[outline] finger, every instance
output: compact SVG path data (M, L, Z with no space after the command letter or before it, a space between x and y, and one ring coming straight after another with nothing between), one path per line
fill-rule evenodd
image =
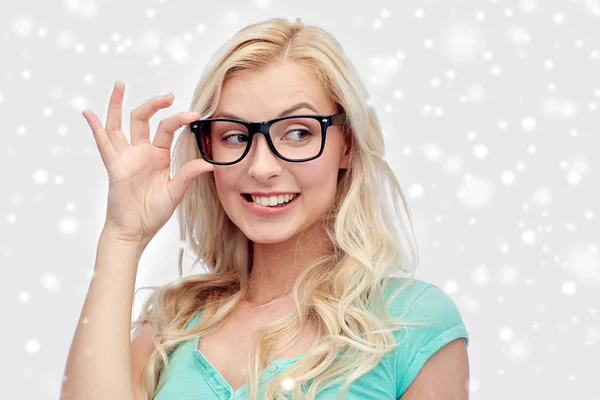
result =
M120 154L128 144L127 140L122 131L122 106L125 87L123 82L117 81L113 89L110 99L105 130L114 147L116 152Z
M202 159L195 159L183 165L178 171L173 179L168 182L168 189L171 197L175 204L179 204L182 200L185 193L191 184L193 180L203 173L215 170L214 169L214 165L209 163Z
M155 136L153 140L153 145L166 149L170 149L174 138L174 133L180 128L199 118L200 114L196 112L180 112L160 122Z
M118 159L118 156L101 123L96 115L92 112L88 110L84 110L82 113L92 131L103 162L107 168L110 165Z
M130 117L131 141L132 145L146 144L151 142L149 141L150 131L149 120L158 110L169 107L174 99L174 95L171 93L163 96L157 96L147 101L132 111Z

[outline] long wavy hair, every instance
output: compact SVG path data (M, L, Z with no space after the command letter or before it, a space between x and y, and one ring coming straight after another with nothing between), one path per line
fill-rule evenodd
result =
M392 331L421 323L389 317L384 300L384 292L394 277L405 278L392 297L396 296L414 280L418 255L411 214L399 183L384 157L384 139L375 111L368 104L368 93L338 41L322 28L297 21L275 18L249 25L238 32L218 50L204 70L193 95L190 111L199 111L202 119L209 117L216 109L224 82L236 72L259 70L275 62L292 61L310 69L319 77L323 90L347 117L342 131L351 151L349 168L338 171L336 195L332 206L319 222L325 234L327 254L310 262L300 273L293 287L294 309L285 316L259 329L248 360L250 399L258 399L260 373L278 356L272 352L273 344L288 336L293 336L286 349L292 347L306 321L315 322L318 334L315 345L297 362L272 379L264 388L264 398L274 399L290 395L294 398L313 399L320 390L343 381L339 399L352 382L376 366L387 352L398 346ZM177 210L182 244L178 259L179 279L162 287L141 287L154 290L144 303L139 318L132 322L132 329L148 322L152 324L154 349L143 374L143 388L148 399L153 399L164 384L170 357L179 344L216 329L247 293L252 257L252 243L229 218L219 201L213 172L201 174L190 186ZM186 127L175 142L173 153L173 171L201 156L193 133ZM182 259L186 246L195 255L194 263L203 265L206 272L183 277ZM203 315L196 326L186 330L189 321L202 310ZM287 378L293 379L292 390L283 380Z

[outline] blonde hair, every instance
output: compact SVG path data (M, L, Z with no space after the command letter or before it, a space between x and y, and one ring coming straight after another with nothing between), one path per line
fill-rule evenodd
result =
M290 376L294 381L293 398L313 399L320 390L343 381L340 398L352 382L376 366L385 353L398 346L392 331L409 326L402 318L392 319L387 313L383 295L392 275L408 278L395 296L413 281L418 258L411 214L400 186L384 157L384 140L375 111L367 104L368 94L338 41L322 28L284 19L275 18L250 25L242 29L220 48L204 70L193 95L191 110L200 112L203 118L210 116L217 107L223 85L234 72L260 70L272 63L283 61L296 62L316 73L326 94L348 116L342 132L351 150L349 169L339 170L337 191L332 207L320 222L325 233L327 253L304 267L293 286L294 309L284 317L262 328L258 333L248 361L250 399L258 399L260 373L277 356L271 352L273 344L289 334L296 335L286 348L291 348L305 321L314 321L318 330L317 342L299 361L272 379L265 388L264 398L274 399L285 393L281 382ZM154 327L153 343L155 347L143 376L145 394L152 399L162 387L168 371L169 358L179 344L215 329L245 296L248 288L251 242L228 217L220 203L214 181L214 173L201 174L191 185L177 210L182 244L189 246L195 255L195 263L205 264L206 273L183 277L182 265L183 247L178 255L179 279L163 287L144 287L155 289L145 302L139 318L132 323L132 327L149 321ZM200 156L194 135L186 126L174 145L173 166L175 171L187 162ZM186 325L202 310L203 316L195 327L186 331Z

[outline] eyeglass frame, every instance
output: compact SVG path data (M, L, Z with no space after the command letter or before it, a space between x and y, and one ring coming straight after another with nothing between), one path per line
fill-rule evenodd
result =
M336 125L343 125L346 120L346 113L343 111L336 114L329 115L307 114L285 116L261 122L252 122L241 120L226 118L211 118L195 121L189 124L191 132L194 134L201 154L204 160L212 164L219 165L232 165L237 163L244 159L251 147L253 138L255 134L263 134L271 151L279 158L288 162L304 162L313 160L321 156L324 150L327 128ZM317 120L320 124L321 128L321 148L316 156L298 160L286 158L277 151L273 143L269 132L272 124L284 120L297 118L309 118ZM198 129L199 123L214 122L220 121L237 123L246 127L248 131L248 140L246 148L243 154L236 160L232 162L221 162L209 160L204 150Z

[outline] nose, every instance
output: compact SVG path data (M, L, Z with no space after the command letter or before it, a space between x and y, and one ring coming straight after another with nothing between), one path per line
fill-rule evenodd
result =
M248 158L249 165L248 169L249 175L261 182L265 182L271 177L279 175L281 170L280 159L273 153L269 147L265 136L261 134L257 134L253 138L252 144L249 152L245 158Z

